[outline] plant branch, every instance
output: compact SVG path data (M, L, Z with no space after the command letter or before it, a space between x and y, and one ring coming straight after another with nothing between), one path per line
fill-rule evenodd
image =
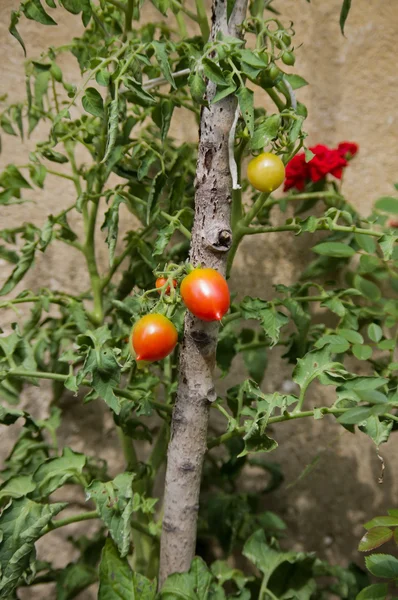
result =
M203 460L206 448L209 406L216 396L213 379L219 324L204 322L187 313L180 356L177 397L173 413L171 434L168 452L164 502L164 514L161 545L159 588L171 573L188 571L195 552L198 507ZM196 176L195 217L191 235L190 262L214 268L224 274L226 270L226 253L230 246L230 242L224 246L224 239L231 240L232 234L230 225L232 184L229 168L229 134L234 122L237 100L231 95L214 104L210 103L216 92L216 85L209 80L205 94L210 104L201 111L200 137ZM213 7L211 40L215 40L218 32L239 38L241 26L246 16L247 0L236 0L229 19L227 15L227 3L213 0ZM202 36L206 35L202 22ZM199 15L202 8L197 6Z
M246 427L242 426L234 430L224 434L219 437L210 439L207 445L209 450L223 444L227 441L235 437L242 436L246 433ZM267 425L271 425L278 422L282 422L309 417L313 417L315 412L313 409L309 411L303 411L295 413L285 413L282 415L269 418ZM342 414L350 409L348 408L336 409L325 407L320 409L324 415L331 414Z
M30 378L45 379L64 382L68 379L69 375L48 372L18 369L13 369L9 371L0 371L0 378L9 375L13 377L21 377ZM172 408L173 407L154 400L150 402L155 409L168 413L172 413ZM134 401L134 396L126 390L118 388L112 388L116 396L128 399ZM88 387L92 387L92 382L85 378L80 384Z

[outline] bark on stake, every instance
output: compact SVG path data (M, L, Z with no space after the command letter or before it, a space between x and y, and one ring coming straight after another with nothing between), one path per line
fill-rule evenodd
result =
M209 405L216 397L213 381L213 374L219 325L215 323L206 323L186 314L184 338L180 351L179 383L175 408L173 413L171 439L169 443L165 490L163 528L161 542L159 586L171 573L188 571L195 552L197 520L202 467L206 444ZM195 214L190 253L191 263L214 268L225 275L227 254L232 242L230 218L232 184L229 166L228 139L237 106L235 97L228 97L202 110L196 180ZM236 0L232 15L227 23L227 0L213 0L211 37L214 39L219 31L237 37L246 14L247 0ZM211 100L215 93L215 86L210 81L207 86L207 100Z

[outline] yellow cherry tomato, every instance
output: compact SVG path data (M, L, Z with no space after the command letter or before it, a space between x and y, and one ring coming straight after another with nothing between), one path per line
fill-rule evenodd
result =
M247 176L249 181L254 188L262 192L270 193L278 188L283 182L285 178L285 167L281 159L277 156L271 153L262 153L249 162L247 170Z

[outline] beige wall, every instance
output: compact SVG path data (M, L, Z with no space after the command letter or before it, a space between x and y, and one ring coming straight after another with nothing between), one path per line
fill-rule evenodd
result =
M336 144L342 140L356 141L360 146L360 153L347 170L344 188L348 198L366 215L378 195L391 193L393 183L398 181L396 143L398 78L396 72L396 33L398 29L398 11L395 0L372 1L354 0L344 39L339 32L338 19L341 0L280 0L274 3L282 12L283 18L294 20L297 36L297 71L312 84L297 94L306 104L310 112L306 127L311 143ZM374 447L366 437L343 432L330 418L322 421L282 424L273 432L281 447L267 459L281 463L286 476L286 484L270 498L266 506L277 511L289 523L292 543L297 548L319 551L321 555L340 563L361 560L355 549L363 522L376 513L397 505L398 480L394 475L394 459L398 460L398 449L395 436L380 450L386 462L385 483L381 486L376 482L381 468ZM283 234L281 240L274 235L245 241L239 253L231 285L253 296L271 297L273 283L292 283L309 256L308 239ZM107 415L92 404L83 408L74 397L65 400L66 421L62 429L67 443L81 450L83 434L87 451L110 457L113 470L118 466L118 448ZM74 290L87 284L86 275L71 249L52 245L23 283L35 290L40 285ZM49 177L45 192L34 197L35 203L13 208L1 208L1 226L15 226L26 219L41 225L48 213L59 211L73 196L73 189L67 182ZM7 33L7 14L18 4L13 0L1 0L0 51L3 58L0 82L0 94L9 93L10 100L16 100L24 94L23 57L19 44ZM78 36L80 21L59 8L56 12L61 27L44 27L22 19L20 29L27 44L28 56L37 56L42 49L68 41L71 30ZM0 157L1 167L10 162L22 165L34 140L23 144L3 135L3 151ZM267 390L281 389L289 380L279 365L278 350L272 355L265 386ZM45 414L48 397L33 390L26 393L25 401L34 414ZM179 139L191 138L196 129L177 114L173 122L173 131ZM320 458L315 469L294 487L287 489L287 484L294 482L303 470L318 454ZM2 432L1 455L6 455L16 431ZM314 402L327 402L325 389L319 388L313 394ZM78 78L74 65L67 63L65 67L70 77ZM64 564L70 557L54 551L58 564ZM106 247L102 243L98 255L103 263L106 259ZM245 486L250 481L259 486L258 476L248 474ZM0 263L1 280L9 268ZM6 318L1 314L0 325L6 325ZM39 130L34 139L41 139ZM88 591L81 598L90 598ZM54 534L54 544L60 543Z

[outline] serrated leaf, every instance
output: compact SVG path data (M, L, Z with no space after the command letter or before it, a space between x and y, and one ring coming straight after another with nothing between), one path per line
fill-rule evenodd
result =
M154 244L153 251L153 256L160 256L162 255L172 236L175 231L177 226L175 222L171 222L166 226L159 230Z
M361 592L356 596L356 600L386 600L388 592L388 584L373 584L361 590Z
M23 573L30 570L31 561L34 555L34 545L52 518L65 508L66 504L62 503L46 504L38 504L27 498L21 498L13 501L1 514L0 523L1 540L0 545L0 564L1 568L0 583L0 597L6 598L11 597Z
M85 93L82 99L82 104L85 111L94 116L102 118L104 117L104 105L102 97L100 93L94 87L90 87L85 90Z
M374 527L365 534L361 540L357 549L361 552L367 552L376 548L380 546L390 540L393 536L393 530L387 527Z
M126 472L116 476L114 480L106 482L97 481L93 481L86 490L87 497L94 501L101 518L106 526L122 557L126 556L130 550L132 528L130 522L131 516L134 510L132 483L136 474Z
M224 76L222 71L218 64L212 60L208 58L202 58L203 71L204 75L212 82L218 85L224 86L228 86L229 83Z
M22 11L27 18L38 22L44 25L57 25L53 18L45 11L40 1L41 0L27 0L27 2L23 3L21 7Z
M261 149L268 145L278 134L279 128L281 123L281 119L280 115L275 114L271 115L258 125L256 125L250 144L252 149L255 150Z
M65 447L61 457L53 458L47 460L37 469L33 475L33 481L36 485L34 498L38 499L45 498L68 481L72 479L78 480L79 476L82 472L86 462L85 455L73 452L70 448Z
M242 316L246 319L255 319L260 321L266 334L270 339L274 346L279 340L280 329L289 322L288 317L282 313L276 310L275 306L272 304L257 298L253 298L246 296L241 303Z
M253 91L245 87L241 87L236 93L238 99L239 107L246 125L251 137L254 133L254 95Z
M18 262L15 267L11 274L3 285L0 291L0 296L7 294L14 289L14 288L21 280L32 265L34 260L36 248L39 241L30 242L32 241L27 241L24 245L20 254Z
M346 244L339 242L325 242L317 245L312 248L312 251L318 254L323 256L327 256L339 258L351 257L355 254L355 250Z
M387 511L390 513L389 516L381 516L375 517L365 524L364 527L365 529L370 530L376 527L398 527L398 514L390 514L396 511Z
M98 600L155 600L156 594L156 581L152 582L139 573L133 573L126 559L121 558L114 543L108 537L102 552L99 570L100 585L98 595Z
M155 52L155 56L159 65L161 71L165 78L170 84L176 90L176 85L170 67L168 59L168 54L166 44L157 41L153 41L152 46Z
M114 260L114 255L118 237L119 213L119 209L121 204L125 202L124 198L118 194L116 194L111 205L108 210L105 214L104 222L101 227L101 231L107 229L107 233L106 242L108 246L109 252L109 263L112 268Z
M192 562L190 569L187 573L175 573L167 578L161 590L160 597L163 600L206 600L214 597L211 593L212 581L213 577L203 560L199 557L195 557Z
M372 555L365 557L365 561L367 569L376 577L396 579L398 576L398 559L392 555L384 554L372 554Z

